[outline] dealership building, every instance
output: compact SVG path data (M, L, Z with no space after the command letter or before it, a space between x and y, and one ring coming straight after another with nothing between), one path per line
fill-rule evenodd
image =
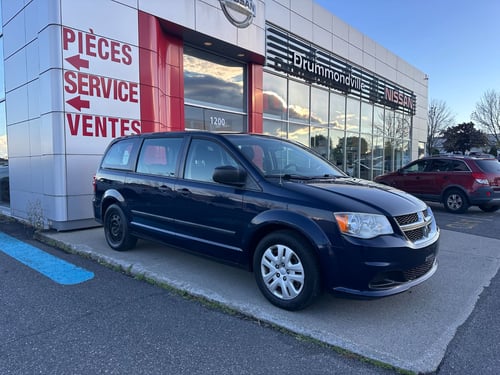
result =
M428 82L424 73L311 0L1 0L0 116L1 212L58 231L94 226L92 207L92 178L105 148L116 137L140 133L200 129L216 132L254 132L288 138L309 146L353 176L369 179L398 167L423 153L427 126Z

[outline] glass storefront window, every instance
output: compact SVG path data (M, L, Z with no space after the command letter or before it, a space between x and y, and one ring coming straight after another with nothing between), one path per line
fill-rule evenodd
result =
M394 170L395 150L395 140L392 138L384 138L384 173L386 172L390 172Z
M395 122L395 116L394 111L390 110L386 110L385 112L384 121L384 133L386 137L394 137L395 135L395 127L396 129Z
M311 87L311 124L319 124L326 125L328 122L328 110L329 102L328 98L329 96L328 91L324 90L315 87Z
M383 144L384 139L381 132L373 133L372 155L373 163L372 170L373 168L373 177L380 175L384 173L384 142Z
M425 150L426 146L425 142L418 142L418 157L419 159L425 156Z
M350 132L359 132L360 126L360 101L352 98L347 98L347 102L346 125L346 130Z
M373 105L365 102L361 102L361 133L365 133L370 134L372 133L372 125L373 121L372 119L373 109Z
M217 107L224 110L228 110L240 112L246 112L245 75L245 66L240 63L186 46L184 47L184 86L185 104L191 104L199 106Z
M3 34L0 28L0 204L8 204L10 201L9 167L8 159L7 138L6 109L5 102L4 66L3 45Z
M287 123L283 121L276 121L267 119L263 119L263 134L275 136L285 138L287 137Z
M360 148L359 159L355 160L355 170L359 173L355 176L364 179L372 179L373 160L372 149L372 134L361 134L360 139Z
M189 106L185 105L185 128L188 130L194 130L225 131L244 132L246 121L246 116L244 115L210 109L198 107Z
M407 161L410 155L412 116L340 93L293 80L289 80L276 74L264 72L264 114L263 133L292 139L310 147L352 176L372 180L375 176L394 170Z
M333 147L330 153L329 160L340 169L345 170L344 166L345 146L345 134L343 131L333 130L330 133L330 145Z
M329 123L332 128L340 130L345 130L345 120L346 102L346 98L344 95L340 95L332 92L330 96L330 116Z
M309 99L309 86L305 84L296 81L290 80L289 83L289 98L288 107L289 119L298 122L309 123L310 106Z
M322 156L328 159L330 155L331 143L329 143L328 128L324 127L311 126L310 139L310 144L309 146Z
M184 77L185 125L186 129L194 129L214 131L230 131L241 132L246 131L247 127L246 89L245 84L246 70L244 64L199 50L185 45L184 50Z
M264 116L283 120L287 120L287 79L264 71L263 82L263 106Z
M299 142L307 146L311 145L310 144L309 133L309 128L311 128L307 125L296 124L290 123L289 125L288 134L288 138L294 141Z

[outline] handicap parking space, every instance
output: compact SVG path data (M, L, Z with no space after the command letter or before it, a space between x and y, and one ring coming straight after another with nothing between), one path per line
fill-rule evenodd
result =
M500 267L500 240L446 230L442 230L438 270L432 278L405 293L377 300L360 300L336 297L326 294L310 307L297 313L279 309L269 303L260 293L254 281L253 275L249 272L151 242L140 241L135 249L127 252L116 252L107 247L102 228L95 228L70 232L49 232L41 234L43 239L112 266L126 270L133 275L144 277L185 292L223 305L256 319L381 362L406 370L417 372L431 372L437 369L457 329L469 316L483 289L488 286Z

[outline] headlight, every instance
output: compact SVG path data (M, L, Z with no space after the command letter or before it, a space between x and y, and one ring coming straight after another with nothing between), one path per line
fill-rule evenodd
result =
M383 215L359 213L354 213L343 212L339 213L334 213L334 215L340 230L343 234L364 239L369 239L381 235L393 233L392 227L387 218Z

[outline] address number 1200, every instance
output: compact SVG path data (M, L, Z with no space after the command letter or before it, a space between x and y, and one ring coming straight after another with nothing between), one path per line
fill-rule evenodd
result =
M218 128L227 126L226 125L226 120L223 118L222 117L210 116L210 123L212 126Z

